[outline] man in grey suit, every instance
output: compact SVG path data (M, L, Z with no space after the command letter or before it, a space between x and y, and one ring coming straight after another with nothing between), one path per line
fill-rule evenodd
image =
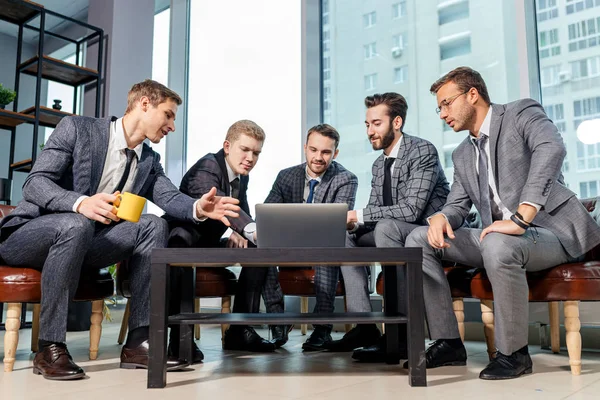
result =
M128 106L123 118L64 117L53 132L36 162L23 187L23 200L0 224L0 256L8 265L34 267L42 270L42 293L39 338L39 350L34 359L33 372L48 379L63 380L82 378L86 373L74 363L66 347L67 308L76 291L82 266L89 268L101 268L129 258L132 297L130 303L129 334L121 353L121 368L146 368L148 361L150 258L152 247L166 247L168 232L166 220L150 215L143 215L138 223L120 221L113 205L119 193L125 191L148 198L174 217L191 221L200 221L210 218L229 223L227 217L238 217L238 199L217 196L214 188L199 200L195 200L179 191L164 174L159 157L143 140L156 143L175 129L174 122L181 99L176 93L157 82L147 80L133 86L128 95ZM177 370L189 365L186 361L169 358L167 370Z
M525 272L543 270L562 263L574 261L600 242L600 230L576 197L564 184L561 168L566 152L561 136L541 105L533 100L526 99L503 105L491 104L485 83L480 74L468 67L460 67L448 73L431 86L431 92L436 94L440 118L456 131L469 130L469 136L453 151L454 179L448 200L441 212L429 219L429 227L416 228L407 239L407 246L423 247L424 293L430 333L435 341L426 352L427 368L449 365L466 365L466 351L461 341L452 307L450 290L441 263L442 259L484 269L490 280L494 294L495 332L497 355L480 374L480 378L492 380L515 378L532 372L532 362L527 348L528 315L528 289ZM462 225L473 204L481 216L483 229L466 228Z
M383 150L382 154L373 162L370 200L365 208L348 212L348 224L349 232L347 246L402 247L409 233L417 227L426 224L426 218L440 210L445 202L450 189L434 146L426 140L403 133L408 106L404 97L397 93L386 93L365 97L367 134L374 150ZM351 351L362 346L367 348L355 353L353 357L362 361L379 361L384 355L385 338L380 339L380 334L375 324L358 325L339 340L330 342L326 347L331 351ZM369 295L367 269L363 267L342 267L347 300L348 312L372 312ZM406 346L405 331L401 331L400 344L401 348Z
M338 156L340 136L336 129L326 123L312 127L308 130L306 143L304 147L306 162L280 171L267 198L264 203L347 203L349 209L353 209L358 185L358 177L333 160ZM334 311L335 294L339 278L339 267L329 267L315 266L315 286L316 302L314 312L329 313ZM277 268L269 268L263 292L263 296L267 312L280 313L284 311L284 299L278 280ZM325 343L331 340L332 325L314 325L314 331L302 347L306 351L322 350ZM271 326L272 333L278 347L287 342L289 327L283 326Z

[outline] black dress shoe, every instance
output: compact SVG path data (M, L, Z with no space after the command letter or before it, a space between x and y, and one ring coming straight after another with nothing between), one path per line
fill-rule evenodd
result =
M232 326L225 333L223 341L223 350L235 350L255 352L274 352L277 346L271 341L263 339L254 329L248 326Z
M303 351L318 351L325 350L324 346L328 344L332 339L330 334L329 329L322 327L316 326L313 332L310 336L302 346Z
M524 345L524 347L508 356L498 352L496 358L490 362L484 370L480 374L480 379L489 380L494 380L513 379L525 374L529 374L532 373L532 361L528 351L528 347Z
M203 353L201 351L198 347L194 340L192 342L192 360L191 364L197 364L203 361L204 357ZM179 342L177 345L173 345L174 341L170 341L167 352L167 357L179 358Z
M288 335L293 330L293 325L274 325L269 327L272 334L272 338L277 348L283 346L289 339Z
M351 357L359 362L370 363L382 363L386 362L387 337L384 333L376 343L370 346L355 349ZM404 359L408 358L406 347L403 345L398 356L399 359ZM397 359L395 363L399 363Z
M344 335L342 339L331 341L326 344L326 348L328 351L339 352L350 352L357 348L370 346L376 343L381 336L381 334L375 324L370 324L368 325L358 325L354 328Z
M121 353L121 359L120 368L129 369L134 369L139 368L146 369L148 368L149 352L149 343L148 339L135 348L128 348L123 346ZM183 369L191 365L185 360L181 360L175 357L167 357L167 371L175 371Z
M42 375L45 379L54 380L70 380L82 378L86 376L85 372L78 365L74 363L70 354L67 349L66 345L62 343L54 343L44 348L35 355L33 363L33 373L37 375Z
M433 342L426 351L426 369L435 368L445 366L465 366L467 358L466 350L460 338L456 339L439 339ZM408 362L406 362L403 367L408 369Z

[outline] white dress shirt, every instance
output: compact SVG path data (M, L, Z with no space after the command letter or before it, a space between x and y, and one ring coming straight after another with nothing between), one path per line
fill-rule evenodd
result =
M254 233L256 230L256 222L251 222L246 225L243 230L244 236L245 238L254 244L256 244L254 240ZM230 184L231 189L231 182L236 179L240 180L240 175L235 173L231 167L230 167L229 163L226 158L225 161L228 176L228 180ZM231 193L228 194L231 196Z
M305 168L305 182L303 196L303 200L305 204L307 200L310 192L310 185L309 181L314 179L318 181L313 192L313 203L314 201L314 191L316 191L316 188L321 182L322 177L325 172L316 177L312 177L309 173L308 164Z

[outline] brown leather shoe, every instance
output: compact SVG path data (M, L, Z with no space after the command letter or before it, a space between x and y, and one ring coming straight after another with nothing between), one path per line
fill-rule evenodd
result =
M120 368L129 369L141 368L146 369L148 368L149 352L149 342L146 340L136 348L133 349L123 346L121 354L121 359ZM190 365L187 361L172 357L167 357L167 371L173 371L180 370L189 366Z
M42 350L36 353L33 363L33 373L37 375L42 375L45 379L54 380L69 380L84 378L86 375L82 368L73 362L72 358L67 349L66 345L61 343L56 343L46 347Z

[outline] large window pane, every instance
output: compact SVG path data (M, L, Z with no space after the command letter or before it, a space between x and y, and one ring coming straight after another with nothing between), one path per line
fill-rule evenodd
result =
M556 8L557 16L552 19L538 18L538 32L540 38L551 32L557 32L551 37L546 35L546 43L540 43L540 64L542 84L542 101L550 116L560 129L567 149L566 163L576 167L564 172L565 180L573 190L578 190L581 197L596 196L598 173L600 166L600 155L596 150L596 144L584 144L577 139L577 129L583 121L600 117L600 32L600 1L567 0L554 2L537 0L538 16L541 12ZM542 50L558 46L564 50L558 54L549 56Z
M248 194L251 210L254 204L263 202L280 170L300 162L302 145L301 118L302 113L301 70L301 0L231 0L226 2L208 1L191 1L190 36L187 147L187 169L208 152L216 152L221 149L228 128L237 120L246 119L253 120L265 130L266 140L258 163L251 173ZM360 51L365 52L362 45Z
M406 133L426 138L436 145L448 177L452 178L451 152L466 136L465 132L456 133L446 130L435 112L436 104L435 97L428 92L431 84L443 74L458 66L467 65L479 70L486 80L492 101L501 103L519 99L519 74L517 56L515 17L515 2L502 0L463 0L451 1L429 0L331 0L323 2L322 13L328 16L321 29L328 33L328 46L323 52L323 59L327 61L326 79L322 82L328 105L323 111L324 122L330 123L339 130L341 137L339 161L359 177L359 189L356 208L366 205L370 188L372 162L380 153L372 150L367 138L364 123L365 116L364 97L371 94L392 91L400 93L407 98L409 107L405 129ZM556 59L558 40L567 37L567 32L553 32L554 27L545 29L549 59ZM376 54L367 60L365 46L376 42ZM549 18L557 7L556 1L548 0ZM556 116L561 119L563 111L556 101Z

